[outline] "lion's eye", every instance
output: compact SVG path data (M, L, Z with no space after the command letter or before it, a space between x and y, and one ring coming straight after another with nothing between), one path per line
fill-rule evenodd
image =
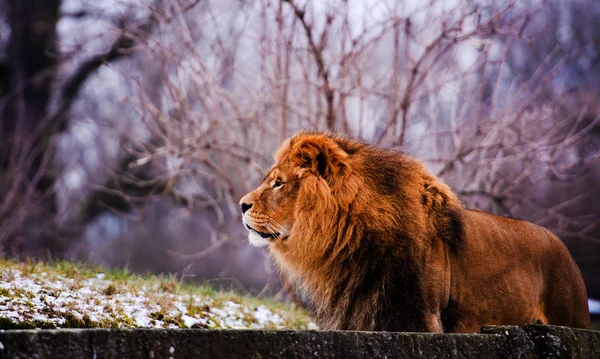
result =
M277 179L274 183L272 187L274 189L275 189L282 186L283 184L283 182L279 179Z

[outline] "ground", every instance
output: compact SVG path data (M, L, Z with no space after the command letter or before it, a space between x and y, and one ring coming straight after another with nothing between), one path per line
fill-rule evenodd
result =
M134 275L123 270L115 270L65 262L46 263L38 262L19 262L0 260L0 329L23 328L90 328L94 327L113 328L177 328L312 329L316 328L306 313L292 305L265 298L259 298L228 291L219 291L210 286L184 283L173 276Z

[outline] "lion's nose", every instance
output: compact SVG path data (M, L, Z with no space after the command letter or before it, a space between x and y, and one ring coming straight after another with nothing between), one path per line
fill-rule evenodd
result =
M249 209L253 206L251 205L253 204L241 203L241 207L242 213L244 213Z

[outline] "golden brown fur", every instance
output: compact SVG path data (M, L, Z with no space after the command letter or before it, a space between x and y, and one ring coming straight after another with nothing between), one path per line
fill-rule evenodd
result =
M310 302L318 325L323 329L452 332L477 332L482 325L541 323L589 328L589 317L585 288L579 271L565 247L558 238L545 229L530 223L465 209L447 185L429 173L423 164L401 153L379 149L354 140L322 133L301 133L285 141L275 156L275 163L259 187L241 199L245 225L249 228L251 244L267 247L282 273Z

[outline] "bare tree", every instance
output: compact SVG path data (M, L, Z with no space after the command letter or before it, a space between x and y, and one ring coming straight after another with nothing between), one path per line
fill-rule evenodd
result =
M535 221L556 231L573 250L598 241L597 206L589 203L599 166L598 101L599 48L593 25L600 16L587 0L577 0L568 5L552 0L511 1L498 4L481 1L453 1L429 0L422 2L337 0L329 1L263 0L252 2L233 0L174 0L132 5L133 10L110 19L110 39L101 50L82 57L57 50L42 52L54 69L44 83L57 93L54 105L40 103L45 121L54 126L45 145L35 146L46 162L24 182L18 169L0 179L22 192L7 190L0 208L0 239L18 238L25 219L40 217L14 201L36 203L21 193L47 198L68 213L66 228L81 228L78 252L89 250L89 241L113 243L100 251L115 265L125 263L146 271L149 258L162 258L160 270L169 271L193 263L199 276L239 278L239 287L262 285L272 279L266 291L276 290L275 273L267 264L246 268L263 257L246 248L236 200L254 187L271 163L270 155L284 139L300 129L317 128L336 131L421 158L459 193L467 206ZM71 128L82 124L78 117L94 123L94 130L120 145L106 162L86 171L86 189L67 190L60 185L77 166L50 159L69 157L66 150L47 151L53 139L77 132ZM93 74L109 73L122 93L108 100L85 86L108 87ZM101 230L105 219L127 226L109 242ZM92 9L53 15L57 18L98 16ZM3 103L19 109L9 96L25 96L15 87L3 93ZM28 185L37 172L44 172L46 191ZM61 200L51 199L49 189L58 187ZM109 116L88 110L114 108ZM85 42L73 46L72 54L80 54ZM0 80L13 72L0 67Z
M66 57L59 49L56 28L61 16L88 16L84 11L74 14L59 14L61 0L43 1L32 0L22 1L7 0L4 5L8 10L7 22L11 30L7 48L7 61L2 66L5 70L1 87L6 89L1 98L0 135L3 139L0 145L0 244L4 251L19 255L39 253L39 249L59 254L64 251L69 239L81 234L76 222L69 227L57 225L56 216L58 212L55 185L62 169L56 165L54 143L57 137L67 129L69 109L87 80L97 69L128 54L134 45L133 39L148 33L153 22L152 18L132 24L122 19L119 24L119 32L105 52L88 57L74 68L62 82L58 77L60 64ZM59 94L53 107L51 100L55 91Z
M147 43L146 50L172 65L164 83L164 95L171 108L164 108L139 98L137 104L153 115L146 118L148 127L161 139L160 146L144 148L140 156L146 161L153 160L183 193L209 187L215 197L193 196L193 203L217 203L229 212L222 218L237 217L236 201L260 176L270 161L267 154L276 148L281 139L301 128L323 128L361 137L373 143L406 151L423 158L460 193L468 206L536 221L561 233L558 223L585 223L591 216L566 216L559 210L583 197L576 196L549 206L538 204L532 212L535 195L530 195L531 188L548 188L578 176L575 163L565 163L563 154L580 145L597 127L595 118L583 122L577 112L556 111L564 106L555 99L564 95L557 93L549 100L544 83L560 72L560 62L542 61L535 72L517 84L509 71L516 44L533 43L541 34L532 21L537 19L543 4L537 2L525 10L514 1L495 8L485 7L476 2L446 5L436 0L413 6L374 2L358 15L350 10L359 5L343 1L320 4L264 0L257 5L255 21L249 21L252 6L245 9L236 25L226 25L210 17L206 19L209 29L191 27L186 20L169 24L186 44L186 49L174 54L165 43ZM230 47L221 36L205 33L228 26L235 45ZM197 41L212 37L218 50L199 53ZM229 5L208 3L206 13L223 11ZM229 81L225 84L219 81L222 69L227 69ZM211 245L197 255L213 253ZM242 61L258 56L258 63Z

